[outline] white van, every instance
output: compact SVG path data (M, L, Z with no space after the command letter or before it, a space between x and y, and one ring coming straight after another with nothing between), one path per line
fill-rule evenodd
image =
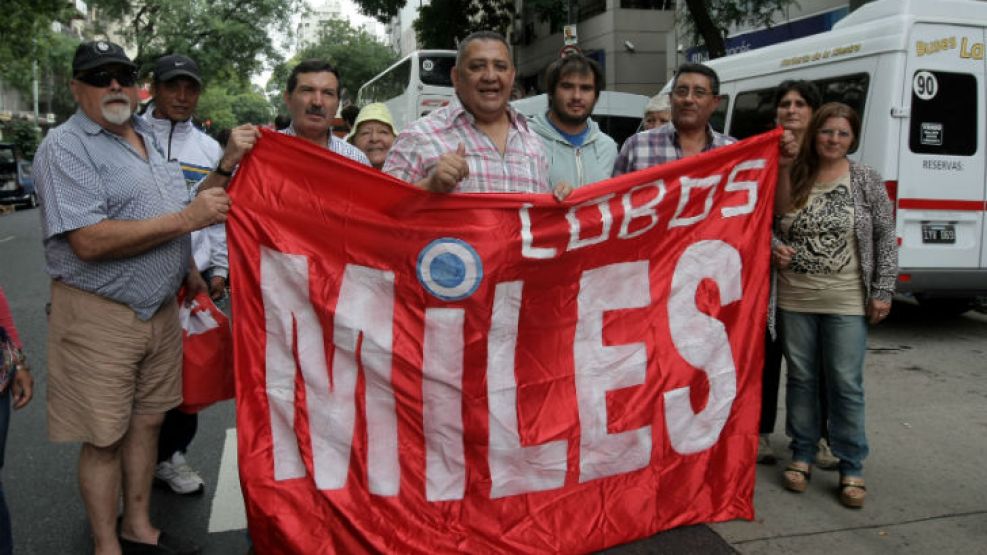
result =
M642 95L605 90L600 92L600 97L595 106L591 116L600 126L601 131L613 138L619 148L625 139L636 132L643 116L645 107L649 98ZM530 118L539 113L545 113L548 109L547 93L512 101L512 106L520 113Z
M740 139L774 127L774 88L785 79L806 79L818 85L825 101L841 101L855 108L863 119L860 145L850 157L873 167L883 176L895 206L900 270L897 287L900 292L913 293L920 302L947 311L962 311L976 295L987 295L987 168L985 162L987 115L985 72L985 43L987 28L987 2L960 0L880 0L861 7L836 24L831 31L707 62L721 78L721 103L713 125Z

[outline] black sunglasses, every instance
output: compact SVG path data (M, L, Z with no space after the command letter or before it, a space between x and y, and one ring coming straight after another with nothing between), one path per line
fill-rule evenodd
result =
M137 80L137 74L136 70L126 69L120 69L112 71L104 69L77 75L75 79L94 87L104 88L109 86L114 79L121 87L129 87L134 85Z

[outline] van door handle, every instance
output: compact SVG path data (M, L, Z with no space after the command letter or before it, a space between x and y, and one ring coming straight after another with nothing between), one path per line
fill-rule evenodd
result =
M910 115L910 109L906 107L891 107L891 117L896 118L908 118Z

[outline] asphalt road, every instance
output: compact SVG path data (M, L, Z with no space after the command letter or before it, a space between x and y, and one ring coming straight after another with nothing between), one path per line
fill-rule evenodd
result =
M2 478L12 514L16 552L30 554L90 553L89 533L77 487L76 469L78 445L50 443L46 438L45 405L45 325L44 306L47 301L49 283L45 273L38 211L27 210L0 217L0 278L34 368L36 400L13 416ZM162 528L190 537L202 545L206 554L244 554L249 547L238 502L230 429L235 425L234 405L228 402L202 412L198 434L189 453L190 463L201 472L208 485L205 494L195 497L180 497L163 490L155 490L152 504L154 521ZM914 377L927 370L913 361L919 353L948 369L950 356L964 357L961 367L968 370L965 380L982 382L986 374L987 318L977 315L945 320L930 320L914 306L897 307L890 319L871 334L868 372L872 364L881 372L893 355ZM758 469L757 520L752 523L684 527L608 550L607 554L755 552L759 553L828 552L826 544L802 544L779 541L795 525L784 520L794 513L786 507L792 498L775 495L774 469ZM976 461L984 449L962 452ZM897 380L897 369L889 367L888 380ZM971 484L980 484L977 472L967 477ZM781 431L775 435L776 449L782 447ZM982 522L986 511L971 513ZM849 552L871 552L856 550L851 536ZM893 396L892 403L904 402Z

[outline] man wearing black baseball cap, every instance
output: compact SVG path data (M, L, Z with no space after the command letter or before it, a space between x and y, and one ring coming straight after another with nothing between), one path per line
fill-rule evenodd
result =
M71 90L80 110L45 137L34 158L35 181L40 199L46 268L52 279L48 342L48 434L53 442L82 442L78 470L80 490L92 530L96 555L123 553L195 554L201 550L193 543L155 528L150 521L150 492L159 428L167 411L181 403L181 332L175 295L183 282L193 293L205 289L204 281L191 264L189 232L225 221L231 201L220 187L191 198L176 164L169 164L145 121L132 115L137 104L136 67L120 46L103 40L81 44L75 52ZM123 483L123 513L118 532L116 522Z
M219 162L224 152L217 142L193 124L192 117L196 109L203 82L198 65L189 57L179 54L168 54L159 58L154 65L151 89L153 101L143 115L143 119L151 126L154 135L168 159L179 163L190 193L194 194L201 183ZM186 461L186 452L197 431L198 418L196 413L188 414L176 408L167 412L159 437L155 480L180 495L198 494L204 491L204 480ZM229 264L227 250L225 225L217 224L192 233L192 252L196 267L207 281L211 298L218 300L224 296Z

